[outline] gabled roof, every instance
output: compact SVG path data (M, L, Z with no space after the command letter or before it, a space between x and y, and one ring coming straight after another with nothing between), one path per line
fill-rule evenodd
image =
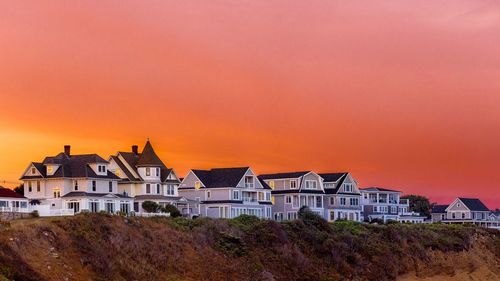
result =
M272 190L272 189L264 180L259 177L258 178L259 182L260 182L264 189Z
M118 152L118 155L122 156L125 161L134 171L138 176L139 174L137 168L140 167L160 167L161 182L172 182L179 183L179 180L171 180L167 179L169 175L173 172L173 169L167 167L161 160L155 152L149 140L145 143L142 153L126 152ZM118 156L112 156L111 157L124 172L127 177L129 181L142 181L142 179L135 177Z
M145 145L141 154L136 164L137 167L142 166L150 166L161 167L165 166L164 164L157 155L154 150L149 140L148 140Z
M27 198L10 189L0 186L0 198L12 198L25 199Z
M446 209L447 209L449 205L434 205L432 208L431 214L432 213L446 213Z
M191 170L196 175L206 188L227 187L236 187L243 177L249 168L250 167L240 167L236 168L216 168L209 170Z
M340 173L320 173L319 175L323 178L325 183L336 182L340 179L344 177L348 174L347 172L344 172Z
M259 178L263 179L263 180L280 179L299 178L311 172L312 171L301 171L299 172L291 172L281 173L269 174L265 174L259 175Z
M384 188L374 187L370 187L366 188L362 188L361 190L366 191L373 191L377 192L375 191L390 192L394 192L401 193L401 191L393 190Z
M463 202L470 211L490 211L479 199L473 198L458 198L459 200Z
M24 176L20 179L52 178L96 178L115 179L119 179L116 175L109 171L108 171L107 175L97 175L89 165L99 163L105 164L109 163L97 154L89 154L73 155L69 156L64 153L59 153L57 156L46 157L42 163L32 163L40 172L42 176ZM46 170L46 166L51 164L57 165L59 166L53 175L47 175Z

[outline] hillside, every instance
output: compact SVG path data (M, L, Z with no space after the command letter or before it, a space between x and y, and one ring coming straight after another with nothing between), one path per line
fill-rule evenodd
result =
M406 225L394 224L382 226L343 222L329 224L311 215L292 222L280 223L272 221L262 221L252 217L242 217L232 220L152 218L128 218L98 214L87 214L74 217L18 220L9 225L0 226L0 280L395 280L399 275L401 280L449 280L453 277L467 276L482 280L500 280L500 232L472 227L437 225Z

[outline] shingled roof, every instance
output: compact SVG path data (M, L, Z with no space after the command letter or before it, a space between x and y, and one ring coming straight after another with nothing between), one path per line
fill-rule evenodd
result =
M446 209L447 209L449 205L434 205L432 208L431 214L432 213L446 213Z
M216 168L209 170L191 170L200 180L206 188L229 187L233 187L237 186L240 181L243 177L249 168L250 167L240 167L236 168Z
M25 197L10 189L0 186L0 198L13 198L26 199Z
M459 200L463 202L469 210L474 211L483 211L488 212L490 211L479 199L475 198L459 198Z
M370 187L366 188L362 188L361 190L366 191L375 191L390 192L394 192L401 193L401 191L393 190L384 188L376 187Z
M298 172L289 172L283 173L265 174L259 175L259 179L260 178L264 180L281 179L295 178L298 178L303 176L311 172L312 171L302 171Z
M153 166L157 167L159 166L161 167L165 166L164 164L157 155L154 150L149 140L148 140L145 145L141 154L140 155L136 164L137 167L142 166Z
M336 182L340 179L348 174L347 172L343 172L341 173L322 173L318 174L324 179L324 182Z
M141 153L131 152L118 152L117 156L111 156L111 157L125 174L130 181L142 181L142 179L134 176L121 160L118 156L119 155L122 156L126 163L133 169L136 174L139 174L137 168L140 167L159 167L161 172L161 182L173 181L167 179L173 169L169 168L163 163L159 157L155 152L152 146L150 141L148 140L145 145ZM177 183L180 181L174 181Z
M73 155L69 156L64 153L60 153L55 156L46 157L42 163L35 162L31 164L42 174L39 176L24 176L20 179L27 180L25 179L48 178L96 178L119 179L116 175L109 171L108 171L107 175L97 175L89 165L99 163L109 163L97 154L89 154ZM46 165L53 164L59 166L53 175L47 175Z

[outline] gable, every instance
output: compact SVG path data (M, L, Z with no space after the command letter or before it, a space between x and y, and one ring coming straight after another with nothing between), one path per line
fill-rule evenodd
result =
M244 175L241 178L237 185L237 187L241 187L244 188L245 186L245 177L250 176L252 176L254 181L254 188L262 189L263 187L262 183L260 181L255 174L251 169L252 168L248 168Z
M316 186L317 186L316 190L323 190L323 181L321 177L317 174L313 172L309 172L301 178L300 185L300 189L306 189L307 183L308 181L312 181L316 182Z
M201 187L204 188L205 186L205 184L197 177L195 173L192 170L188 172L188 173L183 180L180 186L182 188L194 188L196 182L200 182L201 183Z
M457 198L452 204L450 204L446 210L447 211L471 211L467 207L461 200Z

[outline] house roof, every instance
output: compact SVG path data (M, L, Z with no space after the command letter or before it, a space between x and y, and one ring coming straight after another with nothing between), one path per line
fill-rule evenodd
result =
M475 198L459 198L459 200L463 202L469 210L474 211L490 211L479 199Z
M156 154L149 140L145 143L142 153L126 152L118 152L118 155L121 155L127 164L133 169L136 174L139 174L137 170L138 167L160 167L161 182L166 182L179 183L179 180L170 180L166 178L172 173L173 169L167 167ZM118 156L110 156L124 172L127 177L129 181L142 181L142 179L135 177L121 160Z
M318 174L324 179L324 182L336 182L340 179L344 177L344 176L348 174L347 172L343 172L341 173L322 173Z
M446 213L446 209L447 209L449 205L434 205L432 208L431 214L432 213Z
M107 175L97 175L89 165L92 164L100 163L104 164L109 163L97 154L89 154L73 155L69 156L64 153L59 153L57 156L46 157L42 163L38 163L36 162L32 163L41 174L41 176L24 176L20 179L52 178L94 178L115 179L119 179L116 175L109 171L108 171ZM53 164L59 166L53 175L47 175L46 165Z
M25 199L27 198L14 191L10 189L0 186L0 198L16 198Z
M272 190L272 188L262 179L258 177L259 182L260 182L264 189Z
M243 177L249 168L250 167L240 167L236 168L216 168L209 170L191 170L200 180L206 188L227 187L233 187L237 186L240 181Z
M311 172L312 171L301 171L299 172L287 172L283 173L265 174L259 175L259 179L260 178L264 180L277 179L279 179L298 178L303 176Z
M140 155L136 164L136 166L157 166L161 167L165 166L164 164L155 152L149 140L148 140L145 145L141 154Z
M401 193L401 191L393 190L384 188L376 187L370 187L366 188L362 188L361 190L366 191L375 191L390 192L394 192Z

